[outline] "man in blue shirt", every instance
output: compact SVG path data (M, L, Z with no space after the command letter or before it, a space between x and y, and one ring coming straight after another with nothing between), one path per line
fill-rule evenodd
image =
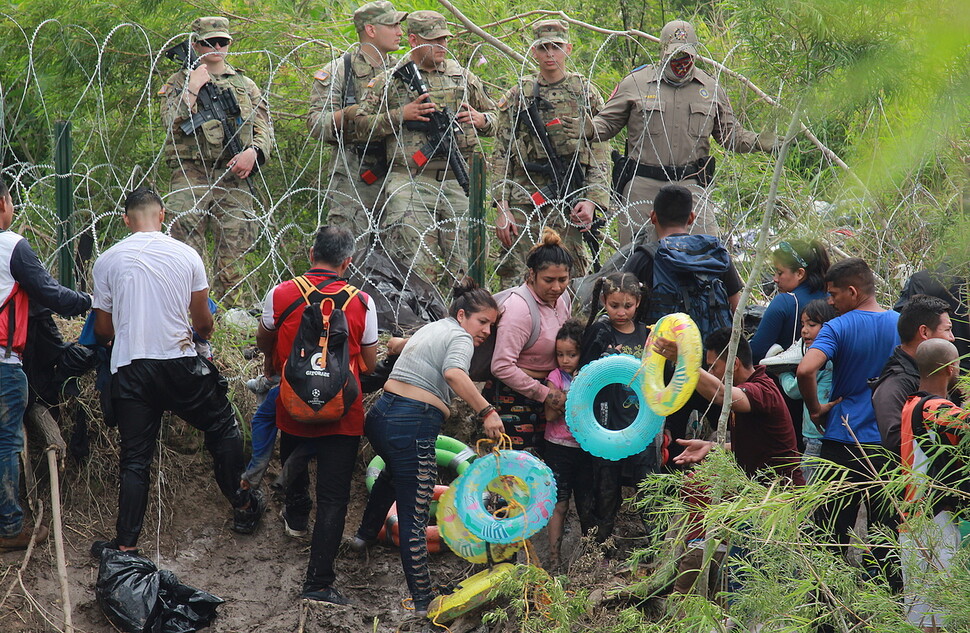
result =
M830 302L840 316L824 324L819 334L799 365L797 371L798 386L812 420L824 430L820 458L848 468L847 480L851 485L846 492L834 493L832 499L821 507L816 519L823 527L831 529L842 550L847 544L860 507L867 503L870 526L880 525L895 528L895 514L885 498L870 499L882 493L879 484L866 486L879 478L879 472L887 463L885 452L880 450L881 438L872 404L868 380L877 377L899 341L897 326L899 314L878 305L875 296L874 276L868 265L860 258L849 258L830 266L825 278ZM831 402L819 403L817 396L817 373L830 360L834 363ZM870 549L877 565L886 569L892 553L888 547L874 547ZM898 565L891 565L890 584L898 581ZM829 476L842 478L841 472Z

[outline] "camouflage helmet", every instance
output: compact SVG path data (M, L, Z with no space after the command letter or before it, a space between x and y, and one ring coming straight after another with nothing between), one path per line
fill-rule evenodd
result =
M191 29L196 39L205 39L213 37L223 37L231 40L232 38L229 32L229 19L219 16L201 17L192 22Z
M427 10L423 10L409 13L407 17L407 32L418 36L428 40L432 40L445 36L451 36L453 35L449 29L446 19L442 14L435 11Z
M698 40L693 26L688 22L681 20L674 20L666 24L663 28L660 35L661 55L667 57L676 53L685 52L692 56L696 56Z
M353 14L353 19L357 32L362 31L364 26L369 24L392 25L399 24L409 15L405 12L397 11L390 1L386 0L376 0L367 3L359 7Z
M569 44L569 25L564 21L556 19L537 21L532 28L534 39L532 46L540 46L547 43L562 44Z

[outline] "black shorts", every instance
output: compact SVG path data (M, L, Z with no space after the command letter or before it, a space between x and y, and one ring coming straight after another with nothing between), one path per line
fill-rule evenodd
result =
M543 459L553 472L557 483L557 502L567 501L573 493L586 493L592 490L593 482L592 456L581 448L560 445L547 441L544 446Z

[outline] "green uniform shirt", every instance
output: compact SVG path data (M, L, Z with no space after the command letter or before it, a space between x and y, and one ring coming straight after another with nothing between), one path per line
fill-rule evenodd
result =
M164 99L161 112L163 123L168 131L165 148L165 157L173 164L184 161L202 162L223 167L233 156L224 148L225 134L221 122L215 121L206 122L191 136L184 135L179 125L198 110L198 103L190 110L184 99L184 94L188 72L183 69L171 76L159 93ZM232 89L240 108L240 119L237 123L240 142L243 149L253 146L260 150L264 159L268 159L274 146L274 134L266 102L256 84L242 73L242 69L234 69L226 63L224 73L212 77L210 81L218 87Z
M360 104L355 123L358 132L373 130L374 138L384 138L387 144L388 157L392 162L392 169L398 170L406 168L415 171L419 169L412 156L428 142L424 132L407 129L403 124L402 107L418 97L404 82L393 78L391 71L377 75L369 84L364 97ZM478 144L478 135L490 136L494 128L494 101L487 95L480 79L455 61L448 58L436 71L422 71L433 101L439 108L448 107L456 116L462 103L466 103L484 114L487 122L483 129L477 129L470 123L461 124L462 133L455 136L460 153L467 159ZM433 159L445 161L445 157L437 157Z
M561 124L549 123L564 116L577 118L584 112L587 117L593 117L604 108L604 101L598 92L580 74L568 73L563 79L550 85L538 74L522 78L519 84L508 91L497 105L496 141L492 159L492 168L496 184L494 197L517 205L530 204L529 196L552 181L544 173L526 170L525 163L547 164L546 153L530 126L525 110L531 103L537 81L541 103L539 111L553 146L567 168L576 157L584 172L586 190L580 194L602 209L609 207L611 179L609 148L608 142L592 142L570 138L564 132Z

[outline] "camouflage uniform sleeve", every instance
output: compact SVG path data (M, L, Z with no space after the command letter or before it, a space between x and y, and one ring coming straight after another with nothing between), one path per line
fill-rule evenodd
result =
M590 163L587 167L586 176L587 188L587 197L602 210L608 209L609 205L612 182L612 173L610 155L610 145L608 141L588 142L590 147ZM593 84L588 83L588 94L590 113L594 117L605 108L605 104L601 95Z
M320 70L314 75L310 98L310 108L307 120L308 131L312 137L333 144L338 143L338 138L334 124L334 113L342 108L341 93L337 86L343 86L343 64L332 64Z
M716 89L717 101L717 110L715 123L712 132L713 138L727 150L742 153L748 153L760 151L768 152L772 151L774 138L761 139L757 133L745 129L737 122L730 101L725 93L719 85Z
M275 144L274 130L269 113L268 104L255 82L249 79L248 84L249 97L254 106L253 129L253 145L261 151L264 161L269 158Z
M597 114L593 120L595 130L598 137L603 140L611 139L615 136L627 125L632 104L627 95L631 93L636 94L635 81L632 74L628 74L617 86L613 94L602 109Z
M354 123L355 133L358 138L382 138L393 134L403 123L402 112L393 93L388 84L389 72L376 75L368 85L360 99Z
M484 114L486 121L485 127L477 129L478 136L493 136L496 129L496 104L488 95L481 80L473 73L468 72L468 89L469 105Z
M491 158L492 168L493 196L496 201L508 201L510 196L511 184L516 161L509 159L513 143L513 116L516 111L518 102L518 87L513 87L500 99L493 114L495 118L490 124L494 133L495 141Z
M190 109L183 97L185 89L185 74L182 70L171 76L160 92L164 99L161 113L163 123L167 129L174 131L179 123L188 118L196 111L195 107Z

